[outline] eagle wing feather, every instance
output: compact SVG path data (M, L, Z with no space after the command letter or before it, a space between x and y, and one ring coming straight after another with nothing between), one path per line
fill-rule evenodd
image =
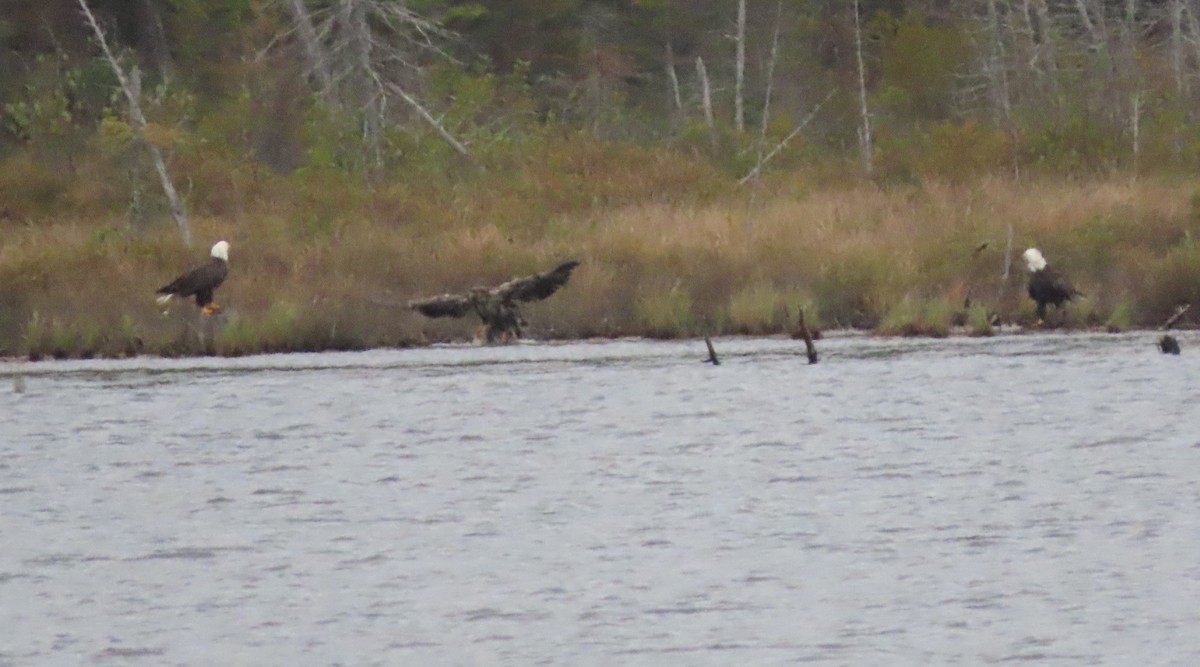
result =
M574 268L580 264L574 259L561 264L555 268L540 273L511 280L500 285L493 290L498 295L506 301L535 301L547 298L567 283Z
M408 302L408 307L419 312L424 315L431 318L450 317L456 318L466 316L472 309L470 294L444 294Z
M225 261L218 258L212 258L210 261L177 278L169 284L157 290L158 294L171 294L183 297L190 296L199 292L206 292L210 293L223 283L228 273L228 265Z

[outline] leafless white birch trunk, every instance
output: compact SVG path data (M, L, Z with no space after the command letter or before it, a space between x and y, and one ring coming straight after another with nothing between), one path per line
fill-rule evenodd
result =
M342 0L340 22L347 37L355 74L352 79L352 84L355 88L355 95L362 107L362 128L363 144L369 160L376 169L382 166L381 136L383 125L383 101L381 80L372 63L372 36L364 3L368 0Z
M782 0L779 0L773 33L771 53L767 68L767 77L759 135L757 143L757 157L756 164L763 164L766 136L770 119L770 108L774 84L774 72L778 55L779 39L782 20ZM748 213L745 224L745 230L748 237L753 229L753 219L752 215L756 201L759 181L758 176L762 171L756 171L754 178L754 183L748 204Z
M717 148L717 135L711 97L711 89L706 69L702 57L698 56L696 60L697 75L701 82L702 96L702 106L706 123L710 134L710 140L713 151L715 152Z
M666 72L669 84L670 98L674 105L672 110L677 113L681 111L683 106L680 86L676 70L675 60L671 43L668 41L666 45Z
M745 52L746 4L746 0L738 0L737 11L736 46L735 81L735 114L734 123L736 131L740 133L744 131L744 86Z
M1133 173L1136 178L1139 168L1141 147L1140 140L1140 125L1142 100L1139 92L1134 92L1131 97L1131 117L1130 121L1131 129L1131 133L1133 168Z
M1193 55L1197 63L1200 63L1200 21L1197 20L1197 15L1194 3L1184 7L1183 15L1186 20L1187 29L1190 37L1189 42L1193 50Z
M78 0L79 5L121 87L130 107L130 116L134 123L134 129L139 137L143 136L148 123L141 109L139 99L128 77L107 44L104 34L85 0ZM185 210L171 179L161 153L156 146L149 142L144 142L150 153L160 180L161 186L168 201L169 210L177 225L185 245L191 245L190 228Z
M988 76L995 117L1008 128L1011 118L1011 108L1007 70L1007 60L1003 33L1000 23L1000 19L995 0L987 0L987 8L991 47L987 65Z
M859 0L854 0L853 5L856 54L858 72L861 124L859 131L860 146L864 172L868 175L872 174L873 164L871 126L870 116L867 102L866 79L862 45L860 10Z
M1041 59L1045 63L1044 69L1050 88L1050 94L1056 104L1060 95L1059 76L1057 58L1057 48L1055 42L1055 29L1051 19L1046 0L1033 0L1034 9L1037 20L1039 38L1038 43L1038 52Z
M1183 47L1184 38L1182 33L1183 27L1183 0L1172 0L1169 8L1171 32L1170 40L1171 68L1177 95L1181 97L1185 94L1184 62Z

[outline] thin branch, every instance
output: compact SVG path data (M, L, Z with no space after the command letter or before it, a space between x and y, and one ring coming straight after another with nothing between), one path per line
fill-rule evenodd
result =
M465 158L473 159L466 147L460 142L417 101L399 86L387 81L386 87L415 109L419 115L436 130L443 139L457 152Z
M836 94L836 89L832 89L826 96L793 131L771 150L768 154L763 157L753 169L738 181L739 186L744 184L757 176L765 165L776 155L797 135L808 125L825 103L826 103Z

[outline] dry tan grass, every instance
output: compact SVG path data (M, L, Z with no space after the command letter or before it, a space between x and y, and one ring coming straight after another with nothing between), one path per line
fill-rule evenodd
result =
M920 319L937 330L969 297L976 309L1018 322L1030 316L1018 254L1029 245L1039 245L1053 263L1069 270L1087 296L1086 319L1105 321L1119 305L1134 326L1159 322L1178 302L1200 299L1193 277L1200 275L1194 181L1116 179L1084 181L984 178L961 184L937 181L891 189L853 180L819 187L800 179L777 178L762 186L751 209L745 193L726 188L700 197L693 190L710 186L716 177L669 152L613 150L592 146L581 154L534 160L506 180L489 173L473 182L418 188L399 183L370 193L336 191L345 184L306 177L305 188L329 187L330 192L288 192L278 181L257 183L255 198L216 206L227 213L193 217L194 248L183 248L167 223L141 239L125 232L123 220L52 217L36 225L0 225L0 352L26 352L29 324L36 312L38 340L104 338L95 353L119 353L134 336L148 352L242 352L392 345L471 336L476 322L426 320L397 305L411 298L498 282L575 257L583 263L561 295L526 308L532 335L554 337L641 334L676 336L729 332L768 333L788 330L781 313L805 303L818 326L860 325L908 331L906 319ZM232 273L217 300L228 307L225 336L207 345L181 344L177 326L154 306L153 290L205 258L207 246L221 238L230 240ZM1014 264L1007 284L1001 278L1008 225L1014 229Z

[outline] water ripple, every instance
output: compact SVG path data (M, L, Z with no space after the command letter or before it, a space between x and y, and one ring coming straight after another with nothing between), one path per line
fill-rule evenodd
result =
M29 391L0 397L0 629L0 664L206 664L223 655L245 664L993 664L1189 664L1200 652L1200 557L1195 550L1200 356L1161 357L1144 331L1125 335L1045 334L931 341L832 335L821 342L822 363L808 367L791 340L721 339L721 367L704 366L697 342L619 341L213 359L0 363L0 376L21 374ZM1179 332L1184 349L1200 349L1200 334Z

